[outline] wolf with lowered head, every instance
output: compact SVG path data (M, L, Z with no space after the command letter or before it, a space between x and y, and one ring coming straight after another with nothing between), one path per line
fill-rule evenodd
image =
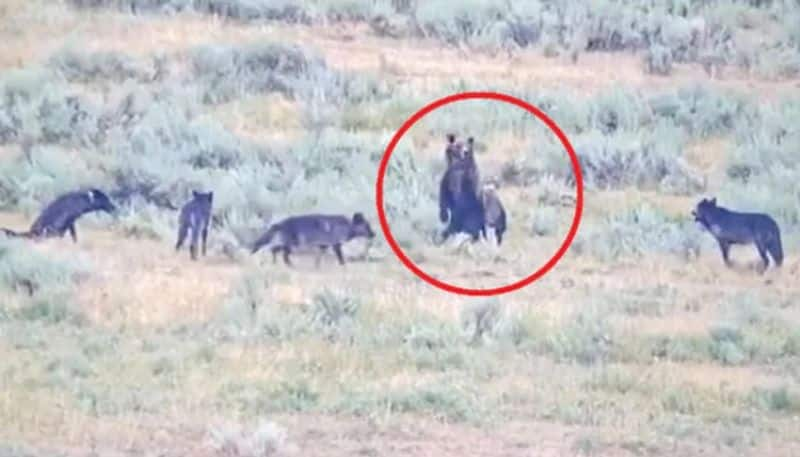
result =
M376 236L370 225L362 213L356 212L351 218L341 215L309 214L288 217L270 226L266 232L256 240L250 252L254 254L267 245L271 250L274 263L279 252L283 252L283 260L286 265L291 265L290 255L293 250L312 249L317 251L315 266L319 266L322 255L331 247L336 255L340 266L345 264L341 248L344 243L359 237L371 240Z
M105 193L95 188L80 190L66 193L59 196L44 208L37 219L33 223L29 230L25 232L18 232L5 228L0 228L0 232L10 237L18 237L36 239L54 237L63 237L68 231L74 243L78 241L75 225L76 221L83 215L93 212L100 211L112 214L116 211L116 207Z

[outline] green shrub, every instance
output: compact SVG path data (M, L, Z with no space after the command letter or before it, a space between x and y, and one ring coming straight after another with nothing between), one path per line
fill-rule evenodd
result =
M406 357L417 369L426 370L446 371L450 369L464 368L468 361L466 353L465 340L458 328L450 323L425 316L420 316L405 327L401 340L403 347L403 352Z
M749 402L754 406L763 410L771 412L782 412L790 414L795 414L800 411L800 394L790 389L786 386L779 386L781 387L770 388L754 387L748 395Z
M12 160L0 163L0 193L6 209L16 208L21 209L27 214L37 214L43 207L61 194L90 186L98 186L102 181L102 174L85 157L75 156L70 157L64 149L52 146L34 146L25 154L19 156Z
M336 293L330 290L325 290L320 293L314 295L311 302L311 322L315 330L321 332L325 338L333 341L337 341L348 338L352 341L354 328L360 307L360 302L340 293Z
M160 209L153 205L144 204L140 199L134 199L131 203L120 208L117 221L117 225L124 236L136 239L165 240L171 240L176 236L177 228L177 214L168 213Z
M547 353L552 355L557 361L573 361L583 364L590 365L605 361L610 353L614 342L608 322L595 310L588 310L575 313L570 320L552 331L544 342L544 347Z
M702 85L696 85L679 89L675 94L666 94L654 99L657 104L660 100L662 107L670 105L664 103L666 98L674 97L674 103L677 103L677 108L672 111L656 111L672 119L675 123L682 127L691 135L703 138L713 135L727 133L736 127L736 120L742 118L749 105L743 96L730 92L721 92L712 90Z
M546 206L544 207L540 207L532 211L530 222L531 231L532 235L541 237L553 235L558 228L559 223L558 216L558 211L552 207Z
M771 301L762 294L747 293L734 295L723 301L724 321L709 328L711 342L711 354L713 358L725 364L739 364L744 362L773 363L777 360L796 357L800 350L800 327L780 317L773 308L766 305Z
M4 73L0 79L0 143L18 142L39 143L56 143L75 146L83 146L94 142L98 134L98 114L96 109L82 97L72 93L67 87L64 80L47 70L38 68L11 71Z
M193 77L203 88L203 100L207 103L220 103L247 94L277 91L290 95L294 94L298 84L305 74L312 73L314 68L324 69L325 65L322 59L310 56L307 51L297 46L270 43L262 44L258 43L245 46L235 46L211 45L198 48L192 52L191 60Z
M501 0L469 0L455 5L445 0L433 0L419 3L414 14L415 19L422 35L428 37L433 37L448 43L455 44L461 42L469 42L472 38L485 34L493 24L494 19L502 16L506 6Z
M146 12L171 14L183 11L193 11L221 16L241 21L282 21L288 23L325 23L333 21L360 21L369 23L378 34L400 38L412 36L430 37L452 45L467 45L494 53L503 50L510 51L519 47L542 46L549 55L567 49L575 55L583 51L634 51L648 49L659 56L669 55L679 62L694 61L702 54L710 52L725 58L737 48L734 33L737 29L751 27L747 22L728 20L731 2L708 5L702 2L644 4L628 0L613 3L611 8L606 2L558 4L542 0L530 1L470 0L454 6L446 1L434 0L423 2L384 0L309 1L283 0L277 3L263 0L70 0L77 7L103 7L138 13ZM784 1L773 7L772 14L782 32L776 36L795 38L797 12ZM782 46L787 57L782 62L797 58L798 52L777 38L765 41L757 50L769 51L771 46ZM770 63L764 67L771 73L793 74L783 69L773 70L778 64Z
M672 68L672 54L670 49L665 46L655 44L650 46L644 58L645 66L645 70L647 73L667 76L671 74Z
M663 284L659 284L658 286L650 288L631 288L613 298L614 302L614 307L626 315L635 316L663 317L678 309L678 291L673 287Z
M224 336L232 339L264 337L276 341L288 341L307 334L309 320L302 310L294 306L287 306L276 303L269 293L269 282L263 279L265 275L257 270L242 277L223 302L221 311L214 322L220 326Z
M489 412L480 401L480 397L472 388L443 380L433 383L427 383L415 386L391 389L384 389L352 393L338 405L334 407L334 411L361 416L377 414L412 414L429 416L440 422L481 424L486 422Z
M742 349L742 334L740 329L736 326L729 324L719 324L709 329L710 335L712 341L711 350L711 354L713 358L727 365L737 365L749 359Z
M384 182L384 203L387 218L392 226L392 234L399 242L408 247L431 241L438 228L438 184L433 175L420 164L409 149L401 144L389 163Z
M149 82L159 75L160 65L163 65L163 60L153 59L152 68L148 68L143 64L124 54L113 52L100 52L89 54L81 53L69 48L65 48L50 57L47 65L58 72L68 81L72 82L87 83L99 81L118 83L131 79L141 82Z
M781 225L795 226L800 224L800 211L795 203L800 196L800 185L794 177L800 169L795 158L795 152L800 145L800 134L792 125L793 119L800 115L800 101L796 98L789 98L778 103L762 105L747 112L745 118L748 122L743 122L736 132L737 144L728 156L727 171L730 178L723 186L719 193L720 198L736 204L731 210L765 212L776 218Z
M698 255L701 249L702 235L689 219L678 222L670 219L663 212L649 204L640 204L631 209L610 214L601 222L580 232L576 239L579 251L587 251L598 258L610 260L628 257L639 257L648 253L668 253L688 259Z
M0 236L0 288L7 293L15 293L23 298L19 305L12 308L12 303L6 301L1 304L0 316L36 321L41 321L54 324L63 323L81 324L85 321L83 313L77 305L73 303L71 295L74 285L80 278L88 273L89 266L80 259L70 262L51 258L30 248L25 242Z
M229 424L211 428L209 432L209 442L218 457L279 457L286 451L288 446L286 430L272 422L262 420L254 427L247 428L239 425Z
M580 165L585 184L588 188L613 189L631 186L644 189L654 189L681 194L692 193L700 189L702 184L696 174L676 152L682 149L684 139L679 130L664 123L660 123L646 132L626 132L604 135L596 131L576 136L572 141L578 155ZM548 167L547 171L568 180L574 180L571 168L562 165L555 167L556 158Z

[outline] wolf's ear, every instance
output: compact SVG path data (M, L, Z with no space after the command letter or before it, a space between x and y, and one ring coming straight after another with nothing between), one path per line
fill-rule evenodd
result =
M455 134L451 133L450 133L446 135L447 142L450 144L454 143L455 139Z
M207 195L208 195L208 200L211 201L213 200L213 193L214 193L213 191L209 191Z
M362 213L360 212L355 212L352 219L354 223L358 223L364 221L364 217Z
M467 142L468 145L471 146L474 144L474 137L468 137Z
M199 198L201 195L201 193L196 190L192 190L192 194L193 198Z
M712 205L716 206L717 202L717 201L716 197L715 197L711 199L710 202Z

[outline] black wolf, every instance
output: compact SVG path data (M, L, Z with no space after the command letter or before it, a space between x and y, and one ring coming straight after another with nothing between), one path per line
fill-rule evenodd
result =
M191 230L190 255L192 260L197 260L197 244L200 237L202 242L202 255L206 256L206 248L208 231L211 215L213 199L213 191L205 192L201 192L194 190L192 192L192 199L185 204L181 209L179 216L179 226L177 240L174 250L178 251L184 242L189 230Z
M497 241L498 245L502 244L503 235L507 228L506 213L493 184L488 184L483 187L481 197L481 202L483 206L485 218L485 229L494 229L495 237ZM484 230L484 238L487 233Z
M439 210L440 221L449 223L442 236L445 240L454 233L465 232L471 235L473 241L477 240L481 233L485 233L483 205L480 200L479 191L479 173L474 158L474 141L472 137L468 138L466 145L455 141L455 136L450 133L447 137L448 143L446 151L448 166L440 182L439 203Z
M106 194L95 188L70 192L61 195L45 207L27 232L18 232L4 228L0 229L3 234L10 237L19 237L35 239L46 238L58 236L63 237L66 232L70 233L73 242L77 242L77 235L75 225L76 220L85 214L96 211L101 211L111 214L116 211L116 207Z
M309 214L289 217L271 226L262 236L257 239L252 248L251 253L255 253L263 247L269 245L272 252L274 264L278 252L283 251L283 259L286 265L292 265L289 256L293 249L308 248L318 248L315 265L319 266L321 257L330 245L333 249L341 266L345 264L341 248L343 243L358 237L372 239L376 236L362 213L358 212L349 219L342 215Z
M736 244L755 244L763 263L762 273L769 267L769 260L767 253L771 256L776 266L781 267L784 257L779 227L774 219L767 214L736 212L717 206L716 198L704 199L697 204L696 208L692 213L696 222L698 222L715 237L719 245L725 265L730 267L729 252L730 246Z

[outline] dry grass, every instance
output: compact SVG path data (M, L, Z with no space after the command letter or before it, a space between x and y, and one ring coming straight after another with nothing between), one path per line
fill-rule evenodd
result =
M539 50L526 50L511 58L506 55L490 56L484 54L470 55L458 49L444 49L436 43L418 39L399 41L373 36L365 24L339 24L332 26L243 25L192 14L182 14L178 19L162 17L139 17L115 11L74 12L61 0L52 2L40 1L9 5L5 8L6 27L0 30L0 36L8 46L0 59L0 68L18 67L25 63L41 61L63 45L73 43L85 51L117 51L135 55L148 55L155 52L173 54L198 45L211 43L230 44L269 40L299 43L318 50L333 67L410 80L421 87L439 87L444 83L461 77L468 83L484 83L488 81L508 87L529 86L545 89L569 88L584 96L618 85L651 90L684 86L702 80L714 85L747 93L758 93L760 97L776 97L797 91L799 82L793 81L777 82L761 81L732 70L723 80L709 80L699 65L676 65L674 73L668 78L644 74L639 56L598 53L583 54L578 64L542 56ZM46 32L51 39L41 40L41 34ZM25 27L13 26L24 22Z
M745 393L756 387L769 388L778 387L786 381L782 377L766 373L762 369L751 367L730 367L714 366L706 364L682 363L680 365L666 364L652 370L652 376L662 379L669 384L685 384L714 389L723 388Z
M255 96L221 105L214 110L213 116L221 121L224 126L235 134L244 138L265 143L273 141L296 141L301 139L303 134L301 115L296 103L279 94L268 94L261 96Z

